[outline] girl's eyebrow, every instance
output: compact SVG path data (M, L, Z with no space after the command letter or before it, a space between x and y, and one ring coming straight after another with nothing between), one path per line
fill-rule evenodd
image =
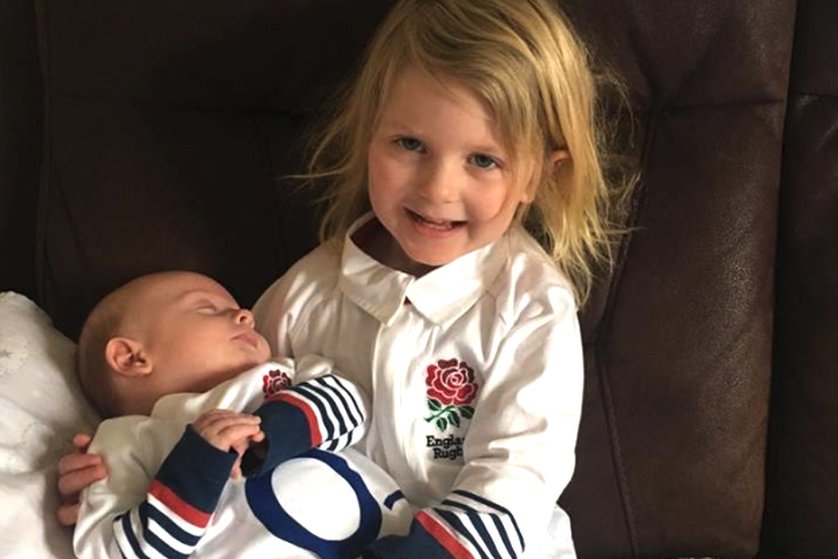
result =
M485 153L502 155L506 153L504 149L501 145L495 144L487 144L485 145L476 145L471 148L471 151Z
M400 121L393 119L382 119L381 126L390 129L402 130L410 132L416 130L412 127Z

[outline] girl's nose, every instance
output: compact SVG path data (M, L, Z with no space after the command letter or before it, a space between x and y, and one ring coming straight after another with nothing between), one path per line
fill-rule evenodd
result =
M422 196L431 201L437 203L446 203L453 202L456 198L456 194L457 174L450 164L443 162L435 162L427 165L420 179L420 189Z
M254 327L255 321L253 314L250 310L246 309L237 309L235 312L235 322L238 324L246 324L251 327Z

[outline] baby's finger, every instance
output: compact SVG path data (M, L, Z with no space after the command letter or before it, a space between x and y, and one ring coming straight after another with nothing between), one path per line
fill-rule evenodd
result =
M88 454L72 453L63 456L59 461L58 466L58 472L60 476L78 470L99 465L102 464L102 457L98 454Z
M238 480L242 478L241 463L241 457L239 456L236 460L232 468L230 477L234 480Z
M256 435L260 430L259 425L261 418L248 414L233 412L205 415L193 424L193 429L210 444L221 450L229 451L232 444L239 440L246 440L250 437Z
M207 432L211 432L218 433L227 428L240 425L257 426L261 423L261 418L247 414L234 414L230 415L217 415L207 418L197 428L202 429Z
M251 442L255 443L259 443L265 440L266 437L265 432L260 429L258 433L251 437Z
M258 424L242 423L234 423L226 425L221 429L217 433L218 438L222 439L230 447L240 445L246 448L249 440L258 435L261 431Z
M86 452L89 445L92 440L92 436L86 433L78 433L73 436L72 442L74 446L79 452L84 453Z
M107 469L103 463L98 463L100 464L80 469L77 469L61 475L58 480L58 492L64 502L73 502L77 500L79 492L91 484L107 477Z
M234 440L230 445L230 450L234 451L240 455L244 454L248 450L258 444L265 439L264 431L259 431L252 435Z
M71 527L76 523L79 514L80 504L75 504L73 505L64 505L59 508L56 513L56 518L60 526Z

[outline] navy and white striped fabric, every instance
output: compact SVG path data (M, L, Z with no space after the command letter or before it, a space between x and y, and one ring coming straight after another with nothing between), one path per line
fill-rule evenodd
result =
M358 427L363 425L366 414L361 400L354 385L345 380L330 374L298 384L279 393L274 399L290 401L290 394L294 397L293 404L299 407L306 407L305 413L314 419L310 424L314 446L333 451L343 448L353 440L350 436Z
M476 494L460 490L456 490L438 506L419 511L416 515L409 534L403 537L394 536L383 538L370 546L374 557L386 557L397 556L404 559L427 559L433 557L463 559L514 559L523 553L525 544L522 534L513 515L507 509Z
M433 509L433 513L456 533L470 543L472 548L477 551L474 557L489 558L514 558L524 552L524 539L514 518L508 510L477 495L465 491L455 490L441 505Z
M367 413L365 401L355 385L335 375L329 374L302 382L271 395L255 413L262 418L262 428L271 442L262 469L272 468L286 459L300 454L311 448L333 451L341 450L360 439L366 431Z
M123 556L129 559L162 558L174 558L187 557L193 552L205 530L207 525L199 526L182 517L164 505L158 509L159 503L155 505L148 502L119 516L114 523L114 534Z
M190 427L166 459L150 485L145 502L118 516L113 523L114 538L123 556L131 559L188 557L194 550L205 532L236 457L234 453L224 452L209 445ZM188 467L197 461L203 466L198 470Z

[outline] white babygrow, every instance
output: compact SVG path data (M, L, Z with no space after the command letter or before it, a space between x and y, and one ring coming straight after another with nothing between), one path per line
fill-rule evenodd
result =
M235 457L212 447L186 426L203 412L217 408L251 412L278 395L292 393L291 381L298 383L306 377L326 378L331 371L330 364L313 356L300 359L296 364L289 360L261 365L203 394L175 394L159 399L151 416L125 416L102 422L89 449L104 455L110 475L84 491L73 543L79 559L101 559L107 557L168 557L289 559L308 557L351 558L378 536L406 532L412 514L396 485L382 470L351 448L337 454L313 448L254 478L227 480ZM281 432L272 434L279 440L285 435Z

